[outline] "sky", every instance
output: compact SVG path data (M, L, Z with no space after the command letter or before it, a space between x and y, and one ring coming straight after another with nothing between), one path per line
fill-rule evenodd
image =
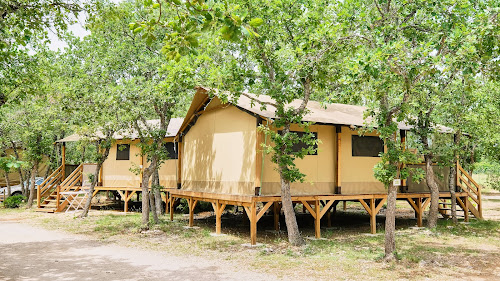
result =
M81 13L78 19L77 23L74 24L68 27L68 31L72 32L75 36L77 36L81 38L89 34L90 34L83 26L85 22L86 16L84 13ZM49 45L50 49L55 51L59 49L62 50L66 47L68 46L65 42L60 40L57 35L53 31L49 31L49 38L51 42Z
M86 14L82 12L79 16L77 23L74 24L68 27L68 31L72 32L75 36L82 38L90 33L83 27L85 23L86 18ZM61 41L55 33L51 31L49 31L49 38L51 42L49 45L50 49L55 51L59 49L59 50L63 50L64 48L68 46L64 41ZM117 3L118 3L124 0L111 0L112 2Z

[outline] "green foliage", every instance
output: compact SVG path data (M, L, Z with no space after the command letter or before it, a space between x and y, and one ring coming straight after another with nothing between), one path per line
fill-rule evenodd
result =
M22 204L20 203L25 202L26 198L25 196L21 195L13 195L15 196L11 196L5 199L4 204L5 207L8 208L17 208Z
M8 173L11 171L11 170L20 168L24 162L20 161L17 160L14 156L10 155L11 156L4 157L0 157L0 169Z

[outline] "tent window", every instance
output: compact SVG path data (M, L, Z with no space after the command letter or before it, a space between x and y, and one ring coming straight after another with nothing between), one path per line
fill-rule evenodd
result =
M298 142L300 143L295 143L292 148L294 152L298 152L303 148L308 148L307 144L303 142ZM289 131L295 133L301 138L304 136L305 132L293 131ZM317 155L317 145L316 143L313 147L315 151L314 153L307 155ZM318 138L318 133L314 132L311 133L315 136L313 137L316 141ZM281 131L278 131L279 134L281 134Z
M352 156L373 157L379 157L379 154L384 152L384 148L383 141L379 137L371 136L362 136L352 135Z
M130 144L118 144L117 148L116 160L130 160Z
M169 143L165 143L164 146L166 150L168 153L168 157L171 159L178 159L178 143L176 142L174 147L174 143L172 142L167 142Z

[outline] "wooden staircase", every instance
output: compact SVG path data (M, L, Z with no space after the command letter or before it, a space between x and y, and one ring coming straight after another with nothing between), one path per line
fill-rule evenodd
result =
M457 191L464 192L468 195L464 200L457 198L457 217L462 217L467 221L470 215L472 215L479 219L483 219L482 212L481 190L481 186L476 182L472 178L461 166L459 162L457 162L457 172L456 181ZM439 206L439 212L446 218L451 217L451 199L440 199Z
M59 180L60 184L57 184L57 180L50 180L46 184L44 180L44 182L39 186L40 193L38 197L38 207L36 211L53 213L54 212L60 212L64 210L68 205L73 198L71 197L65 198L61 196L61 192L78 191L82 188L83 169L83 165L80 165L68 176L61 183L62 177L62 167L60 167L60 176ZM57 170L53 173L55 179L58 175ZM42 201L44 194L49 194ZM51 177L47 178L51 179Z

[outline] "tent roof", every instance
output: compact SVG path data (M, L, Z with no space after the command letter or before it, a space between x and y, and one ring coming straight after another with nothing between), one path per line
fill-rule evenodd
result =
M182 123L184 118L172 118L169 124L167 129L167 133L165 137L172 137L176 136ZM138 132L134 129L129 129L127 130L123 130L113 135L113 138L117 140L124 139L138 139ZM82 136L77 134L73 134L57 141L55 141L59 143L66 142L73 142L82 139ZM153 120L147 120L148 126L158 127L160 119L155 119ZM103 137L102 131L95 134L99 137Z
M361 127L371 123L372 117L364 117L364 112L369 108L361 106L333 103L324 105L316 101L309 101L307 105L308 112L304 117L302 121L326 124L343 125ZM229 99L234 106L265 118L276 119L275 111L276 109L273 105L267 104L274 102L272 98L266 95L258 95L246 93L238 98L235 102L231 101L233 96L229 95ZM213 91L217 97L219 91L197 86L197 91L187 115L181 127L182 131L190 120L190 116L207 100L209 91ZM449 133L453 131L452 129L438 124L436 128L441 132ZM410 130L411 126L403 122L399 122L398 127L402 130ZM295 100L287 106L298 108L302 100ZM265 108L261 107L262 103L265 104Z

